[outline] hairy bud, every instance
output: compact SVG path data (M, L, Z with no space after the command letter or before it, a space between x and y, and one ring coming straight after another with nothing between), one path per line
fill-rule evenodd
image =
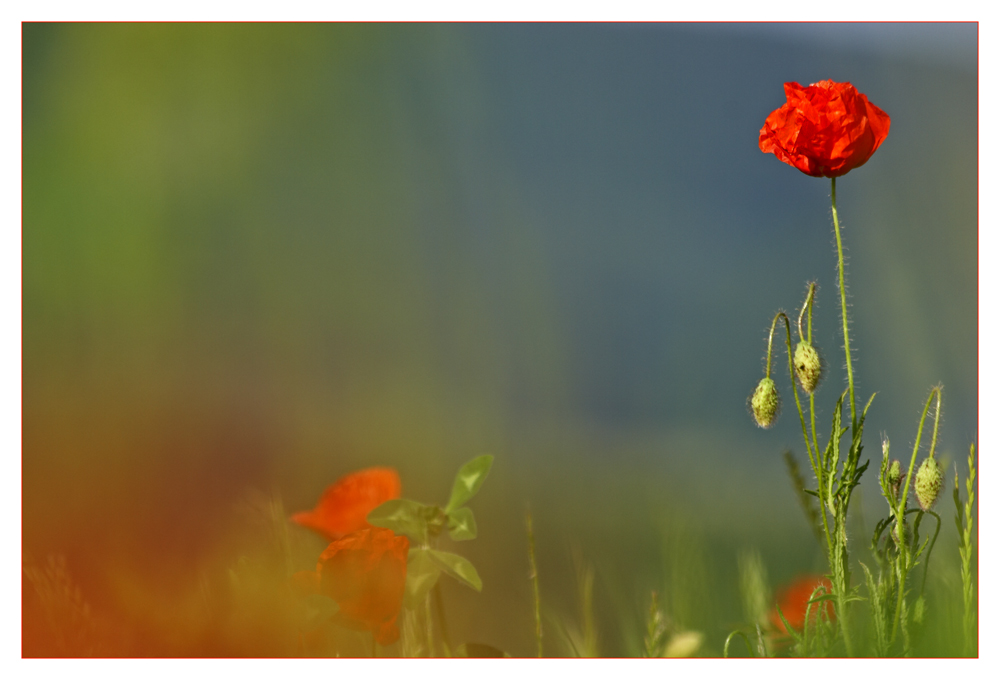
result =
M933 457L927 457L917 470L915 485L915 495L922 510L927 511L933 506L940 492L943 482L943 470Z
M752 414L758 426L765 429L771 427L776 420L780 405L780 398L776 385L772 379L765 377L760 382L750 398L750 405Z
M899 459L892 461L887 473L888 482L893 493L894 497L898 497L900 487L902 479L901 472L901 465Z
M810 394L814 392L822 376L822 363L820 355L811 344L804 342L799 342L796 347L793 360L796 374L803 390Z

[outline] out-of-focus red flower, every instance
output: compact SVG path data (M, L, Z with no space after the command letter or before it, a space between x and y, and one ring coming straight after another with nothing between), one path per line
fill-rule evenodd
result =
M401 497L401 484L398 474L394 469L385 467L373 467L346 475L325 490L314 510L296 513L291 519L296 523L318 532L331 541L370 525L365 521L368 513L386 501Z
M320 556L317 568L319 576L319 592L334 599L340 608L336 619L346 625L373 632L376 641L383 646L398 640L399 632L396 622L404 594L409 543L408 539L384 528L370 527L359 530L331 543Z
M831 592L831 583L826 577L814 575L806 575L798 578L784 588L778 591L777 603L790 626L797 630L802 630L806 617L807 605L817 587L824 586L827 593ZM813 604L809 613L811 627L817 621L821 608L825 606L828 617L833 620L835 616L833 605L830 601ZM778 631L788 633L775 606L770 615L771 622Z
M886 138L890 127L890 116L872 103L850 83L838 83L831 80L825 80L806 87L792 81L784 84L787 102L768 116L759 136L759 146L762 152L772 153L782 161L813 177L838 177L866 163Z

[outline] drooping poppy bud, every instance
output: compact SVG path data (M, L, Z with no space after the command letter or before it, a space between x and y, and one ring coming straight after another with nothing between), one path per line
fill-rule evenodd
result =
M764 429L770 428L775 423L780 407L780 397L776 385L772 379L765 377L760 382L750 398L750 405L752 414L758 426Z
M793 360L796 374L800 384L805 392L812 394L818 385L822 376L822 363L820 355L812 345L806 342L799 342L796 347Z
M922 510L927 511L933 506L940 492L943 482L943 470L934 457L928 457L921 464L917 472L915 484L915 495Z

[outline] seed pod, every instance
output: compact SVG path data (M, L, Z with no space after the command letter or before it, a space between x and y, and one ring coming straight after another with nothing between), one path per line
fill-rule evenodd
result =
M799 342L796 347L793 360L797 377L803 390L809 394L814 392L822 376L822 361L817 351L811 344L804 342Z
M751 412L758 426L764 429L771 427L776 420L780 406L780 399L778 391L773 380L765 376L759 383L750 399Z
M915 484L915 495L922 510L927 511L932 507L938 496L943 483L943 470L933 457L927 457L920 466L917 472Z
M888 470L887 476L889 484L894 496L898 496L899 490L901 483L901 465L899 460L893 460Z

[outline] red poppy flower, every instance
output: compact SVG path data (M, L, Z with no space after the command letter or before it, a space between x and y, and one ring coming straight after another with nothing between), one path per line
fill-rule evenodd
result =
M372 631L377 642L383 646L398 640L399 632L396 621L404 596L409 540L404 536L397 535L389 529L371 527L357 531L331 543L321 555L317 568L319 575L319 592L335 600L340 608L337 617L339 622L349 626Z
M866 163L886 138L890 127L890 116L874 105L850 83L837 83L829 79L804 87L792 81L784 84L787 102L768 116L759 136L759 146L762 152L772 153L782 161L813 177L838 177Z
M807 604L812 597L815 590L821 586L825 587L827 593L831 592L831 583L825 576L807 575L798 578L779 592L777 600L782 613L791 627L797 630L802 630L806 617ZM835 615L833 605L829 600L824 603L815 603L810 609L810 625L814 625L820 612L821 607L825 605L827 614L832 621ZM772 624L779 632L787 632L776 607L772 611L770 616Z
M350 474L342 478L325 490L314 510L296 513L291 519L296 523L318 532L329 540L335 540L347 534L369 526L366 520L368 513L386 501L401 497L401 483L397 472L393 468L373 467Z

